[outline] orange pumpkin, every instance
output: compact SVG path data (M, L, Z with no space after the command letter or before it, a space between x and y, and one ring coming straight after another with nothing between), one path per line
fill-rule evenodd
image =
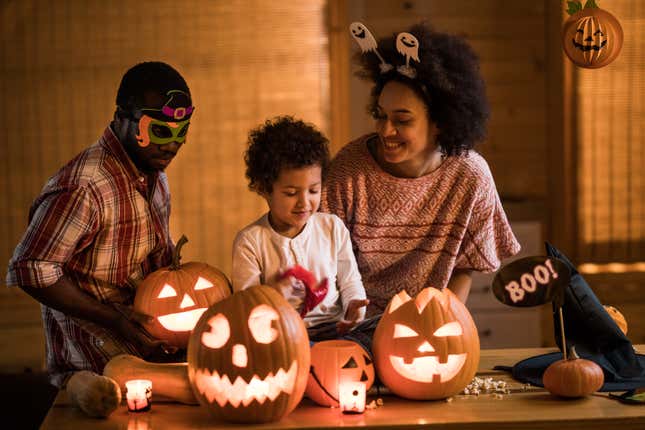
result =
M610 13L597 7L586 7L571 15L564 24L562 34L562 40L564 51L569 58L578 66L586 68L599 68L609 64L619 55L623 42L623 30L618 20Z
M204 263L196 262L190 262L180 265L181 249L187 241L186 237L182 235L175 248L172 264L168 267L157 270L146 277L138 287L134 302L134 310L154 317L153 321L145 325L146 330L155 337L166 341L170 344L182 348L186 348L191 331L202 314L210 305L231 295L231 286L229 280L221 271Z
M301 400L305 390L310 364L310 351L308 335L302 319L286 300L273 288L265 286L256 286L238 292L210 307L199 320L190 338L188 349L188 374L196 399L218 419L232 422L255 423L275 421L290 413Z
M620 329L625 335L627 334L628 326L626 319L620 311L614 307L609 305L604 305L605 309Z
M366 391L373 385L375 373L372 361L367 353L358 343L347 340L330 340L316 343L311 349L311 368L306 390L306 395L321 406L339 407L339 384L346 382L364 382Z
M567 359L558 360L547 367L542 377L544 386L550 393L564 397L582 397L593 393L599 390L602 386L604 382L604 375L601 367L592 361L580 358L577 355L573 346Z
M480 349L479 339L476 327L470 314L458 298L448 288L441 291L434 288L425 288L413 299L403 290L391 299L375 331L373 345L375 364L379 377L390 390L399 396L412 399L439 399L451 396L461 391L472 379L476 372L479 363Z

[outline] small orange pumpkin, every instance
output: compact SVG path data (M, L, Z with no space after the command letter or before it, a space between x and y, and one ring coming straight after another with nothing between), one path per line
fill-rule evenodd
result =
M628 326L626 319L620 311L614 307L609 305L604 305L605 309L620 329L625 335L627 334Z
M562 34L563 49L570 60L580 67L589 68L599 68L607 65L614 61L621 51L623 40L623 31L619 22L611 13L599 8L593 3L586 4L584 8L572 14L564 24Z
M401 397L424 400L447 398L461 391L472 379L478 367L480 354L479 338L473 319L463 303L448 289L440 290L430 287L423 290L413 299L403 290L391 299L375 331L373 342L374 359L378 376L390 390Z
M365 350L358 343L347 340L329 340L316 343L311 349L311 368L306 390L306 395L321 406L339 407L339 384L346 382L364 382L366 391L373 385L375 374L374 367L371 359Z
M254 286L238 292L210 307L201 317L191 335L188 347L188 376L196 398L217 419L231 422L254 423L276 421L287 415L298 405L304 394L310 366L310 353L309 340L303 320L280 293L268 286Z
M146 330L155 337L166 341L170 344L182 348L186 348L191 331L202 314L209 306L229 296L232 288L228 279L221 271L204 263L196 262L189 262L180 265L181 249L188 240L183 235L176 245L171 265L153 272L144 279L137 288L133 307L135 311L152 316L154 321L145 325Z
M569 356L566 360L562 359L555 362L548 366L544 373L542 378L544 387L551 393L559 396L575 398L589 395L599 390L602 386L604 382L604 375L601 367L592 361L580 358L577 354L574 346L570 350Z

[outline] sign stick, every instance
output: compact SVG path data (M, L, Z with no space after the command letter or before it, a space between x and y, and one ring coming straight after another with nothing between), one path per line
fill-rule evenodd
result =
M562 343L563 355L564 360L567 360L567 351L565 333L563 319L562 307L560 305L559 310L559 315L561 334Z

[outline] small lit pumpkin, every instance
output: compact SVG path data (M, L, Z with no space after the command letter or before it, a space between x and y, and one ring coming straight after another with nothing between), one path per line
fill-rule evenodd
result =
M192 333L188 347L188 371L189 379L197 400L218 419L231 422L254 423L276 421L290 413L297 405L304 395L310 364L310 351L308 335L302 319L280 293L268 286L255 286L235 293L210 307L201 317Z
M623 30L618 20L610 13L597 7L594 2L588 2L583 9L581 5L569 11L578 10L573 13L564 24L562 34L562 40L564 51L569 58L578 66L586 68L599 68L609 64L619 55L623 42Z
M212 304L230 296L231 292L230 282L222 272L204 263L196 262L191 262L180 264L181 254L181 249L187 241L186 237L182 236L176 245L171 265L156 271L147 276L138 286L134 302L134 311L153 316L153 321L145 325L146 330L155 337L166 341L171 345L183 348L187 346L189 335L202 313Z
M620 329L625 335L627 334L628 326L626 319L620 311L614 307L609 305L604 305L604 307L607 312L611 317Z
M479 337L472 317L462 302L448 289L440 290L430 287L423 290L413 299L403 290L391 299L375 331L373 342L374 357L377 373L385 385L394 393L405 398L426 400L446 398L459 392L471 381L476 372L479 363L480 351Z
M373 363L366 351L357 343L349 340L329 340L316 343L311 349L311 368L306 390L306 395L321 406L339 407L339 384L347 382L364 382L366 391L373 385L375 375Z
M566 360L562 359L555 362L548 366L544 372L542 377L544 386L550 393L564 397L581 397L589 395L599 390L602 386L604 382L604 375L601 367L592 361L580 358L577 354L574 347L572 347Z

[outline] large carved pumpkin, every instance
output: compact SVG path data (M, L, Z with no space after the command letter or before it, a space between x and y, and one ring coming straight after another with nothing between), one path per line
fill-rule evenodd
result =
M347 382L363 382L367 391L372 386L375 376L373 363L366 351L358 343L347 340L331 340L315 343L311 349L311 368L306 390L306 395L320 405L339 407L339 384Z
M182 236L176 246L172 263L169 267L160 269L147 276L138 287L134 302L134 310L152 316L154 321L145 325L146 330L154 337L165 340L170 344L182 348L186 348L191 331L202 314L209 306L231 295L231 286L227 278L221 271L204 263L196 262L190 262L180 265L181 253L181 248L187 241L186 237Z
M188 349L188 374L196 397L217 419L234 422L258 423L278 420L292 411L301 400L305 390L310 364L310 351L308 335L302 319L286 300L275 289L265 286L256 286L238 292L210 307L199 320L190 338Z
M478 367L480 352L479 338L476 327L467 309L448 288L442 291L432 288L425 288L413 299L403 290L391 299L375 331L373 342L374 359L378 375L385 385L393 392L402 397L413 399L439 399L448 397L461 391L472 379Z
M576 65L586 68L597 68L605 66L612 62L620 53L623 42L623 33L621 25L613 15L606 11L597 7L586 7L570 16L563 26L562 37L564 52Z

